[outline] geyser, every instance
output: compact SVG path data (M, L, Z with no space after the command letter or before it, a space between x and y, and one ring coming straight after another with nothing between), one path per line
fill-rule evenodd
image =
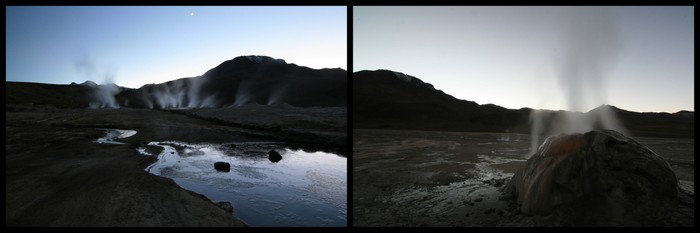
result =
M663 225L664 221L676 207L678 202L678 180L668 163L664 159L636 141L613 130L589 131L584 134L564 134L548 137L533 156L518 170L505 188L504 194L513 196L519 205L519 210L530 215L553 215L562 220L563 225L614 225L618 226Z
M93 109L98 108L118 108L120 107L118 103L114 97L120 92L120 88L112 83L108 83L110 84L105 84L97 86L92 89L93 93L93 97L90 103L89 102L89 107Z

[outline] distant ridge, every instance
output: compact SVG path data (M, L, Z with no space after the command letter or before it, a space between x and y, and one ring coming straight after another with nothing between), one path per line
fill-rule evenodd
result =
M353 73L353 128L384 129L398 129L475 132L499 132L530 133L530 116L531 108L509 109L493 104L480 105L472 101L460 100L415 77L390 70L381 70L369 71L365 70ZM612 111L633 136L694 138L694 113L690 111L680 111L676 113L641 113L624 110L610 105L602 105L585 113L562 111L543 110L541 115L546 123L543 133L547 134L552 132L565 114L575 114L590 115L602 108L611 108Z
M347 71L340 69L314 69L287 63L282 59L256 55L248 55L234 58L223 62L200 76L188 78L182 78L158 84L147 84L137 89L108 85L98 85L90 80L80 84L60 85L14 82L6 82L6 104L31 104L47 105L64 108L110 107L153 108L210 108L233 107L254 103L264 105L287 104L299 107L336 107L347 106Z

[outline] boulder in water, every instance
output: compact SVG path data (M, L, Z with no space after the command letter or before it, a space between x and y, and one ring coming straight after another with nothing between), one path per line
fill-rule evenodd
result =
M282 156L277 152L275 150L271 150L268 152L269 158L269 160L272 162L280 162L278 161L282 160Z
M221 171L229 172L230 170L230 164L226 162L215 162L214 166L216 170Z

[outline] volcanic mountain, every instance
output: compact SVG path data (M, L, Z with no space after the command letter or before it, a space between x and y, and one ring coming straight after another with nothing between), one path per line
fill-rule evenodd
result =
M283 60L264 56L241 56L225 62L197 77L183 78L159 84L148 84L136 89L120 87L113 84L97 85L91 81L82 84L58 85L32 83L6 82L6 104L21 104L48 105L61 108L112 107L155 108L177 108L222 107L239 106L251 103L266 105L279 104L287 104L300 107L320 106L325 107L347 106L347 71L340 69L314 69L287 63Z
M530 114L533 108L509 109L491 104L480 105L472 101L462 100L456 98L415 77L398 72L387 70L377 70L375 71L358 71L353 74L353 128L384 129L400 129L446 131L481 132L507 132L530 133ZM641 113L623 110L611 105L602 105L586 113L565 111L542 110L540 115L545 123L543 134L552 133L559 126L566 115L577 115L592 118L597 112L609 107L632 136L679 137L694 137L694 112L684 111L672 114L666 113Z

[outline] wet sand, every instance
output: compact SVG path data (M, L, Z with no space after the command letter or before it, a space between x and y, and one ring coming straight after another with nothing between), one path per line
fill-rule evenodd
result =
M368 130L354 129L353 134L353 226L551 226L557 224L557 216L528 216L516 210L516 204L508 200L502 199L500 190L515 172L525 161L531 144L529 135L498 133L469 133L389 130ZM693 226L694 180L693 139L675 139L637 138L640 142L668 160L681 183L679 211L667 221L670 226Z
M174 140L198 143L233 142L273 138L271 132L227 125L163 111L142 109L73 109L27 108L22 111L6 112L6 225L11 226L245 226L242 222L201 195L182 189L170 179L159 177L143 170L155 161L155 157L142 156L135 148L148 142ZM93 142L106 133L98 128L128 129L137 131L136 135L118 140L128 144L100 144Z

